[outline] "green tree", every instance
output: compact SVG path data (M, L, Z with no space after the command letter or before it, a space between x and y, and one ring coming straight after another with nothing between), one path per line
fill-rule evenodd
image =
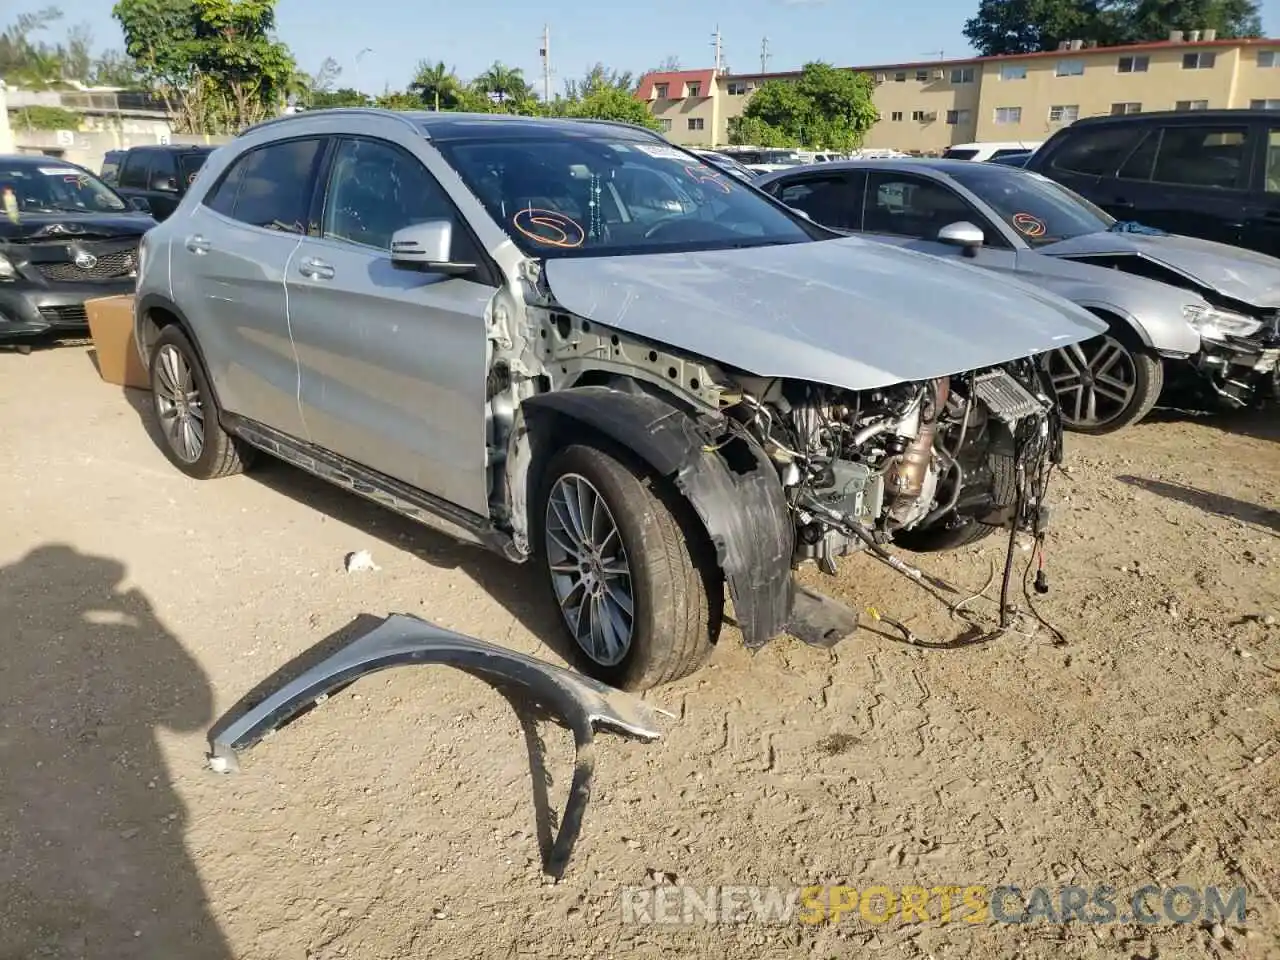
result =
M13 127L31 130L78 130L80 126L81 116L74 112L58 107L36 106L10 112L10 121Z
M398 91L387 91L375 98L374 105L384 109L407 111L412 110L420 110L424 107L419 96L413 93Z
M521 69L507 66L496 60L492 65L474 79L471 85L476 91L488 95L491 100L500 104L518 107L535 99L534 92L525 79Z
M1103 46L1165 39L1171 30L1214 28L1222 38L1261 35L1261 25L1257 0L980 0L976 14L965 23L963 33L980 55L1002 55L1054 50L1063 40L1092 40Z
M133 59L148 86L167 101L180 132L233 133L278 111L289 94L306 94L289 48L275 38L275 0L118 0L112 12L124 31L127 54Z
M559 113L555 109L543 111L549 115L576 118L618 121L642 126L652 129L659 129L659 125L644 103L638 100L627 90L613 87L599 89L578 100L556 100L556 104L562 105Z
M874 87L870 77L819 62L805 64L797 81L774 80L766 82L753 95L742 116L730 121L730 141L766 146L800 146L846 151L856 148L879 118L872 97Z
M456 110L462 98L464 86L454 70L441 61L433 63L424 60L419 62L413 79L408 86L408 92L418 95L421 104L435 110Z
M373 105L373 101L365 94L352 88L341 88L334 90L313 90L308 98L307 106L312 109L320 109L340 107L361 107Z
M565 81L565 96L569 101L584 100L598 93L614 90L630 93L636 89L635 79L630 71L621 72L608 68L602 63L598 62L587 70L582 78L577 80L572 79Z

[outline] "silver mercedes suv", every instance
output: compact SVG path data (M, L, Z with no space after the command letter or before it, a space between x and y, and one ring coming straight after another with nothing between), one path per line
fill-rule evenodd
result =
M1045 534L1047 474L1060 455L1061 425L1035 356L1098 334L1102 324L1077 306L1010 278L996 285L975 268L835 234L649 131L612 123L366 110L315 111L260 124L211 156L173 215L144 237L135 332L150 373L166 456L187 475L208 479L239 471L263 450L437 529L536 567L585 668L601 680L635 690L668 681L696 669L719 635L727 594L745 643L756 648L783 631L825 646L856 628L854 611L794 584L793 566L811 560L833 573L838 557L862 549L889 560L892 542L917 550L954 548L1000 529Z

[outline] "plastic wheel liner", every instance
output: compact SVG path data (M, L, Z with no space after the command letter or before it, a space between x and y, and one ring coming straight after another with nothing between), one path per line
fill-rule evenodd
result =
M408 615L391 615L371 630L352 640L243 713L222 720L209 733L211 768L227 774L238 769L238 755L327 697L329 693L367 675L390 667L438 664L457 668L499 687L520 689L534 702L562 721L574 734L576 767L554 842L544 854L544 871L558 880L562 876L582 827L594 769L593 735L598 727L650 742L660 737L656 716L668 714L634 696L558 666L483 641L452 632Z

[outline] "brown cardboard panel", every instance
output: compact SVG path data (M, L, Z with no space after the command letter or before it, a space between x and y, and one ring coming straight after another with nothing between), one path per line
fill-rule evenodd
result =
M94 343L99 371L105 381L122 386L146 389L150 388L149 376L139 357L133 334L134 316L134 295L122 295L89 300L85 304L90 330Z

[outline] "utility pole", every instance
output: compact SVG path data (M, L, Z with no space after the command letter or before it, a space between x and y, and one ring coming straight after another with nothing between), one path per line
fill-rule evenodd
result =
M549 26L544 26L544 31L542 37L542 46L540 51L543 67L543 86L544 102L549 103L551 99L551 72Z
M768 62L771 58L768 48L768 36L762 38L760 50L760 65L762 74L767 72L767 66Z
M721 32L717 24L711 45L714 50L714 69L716 74L720 74L723 69L723 50Z

